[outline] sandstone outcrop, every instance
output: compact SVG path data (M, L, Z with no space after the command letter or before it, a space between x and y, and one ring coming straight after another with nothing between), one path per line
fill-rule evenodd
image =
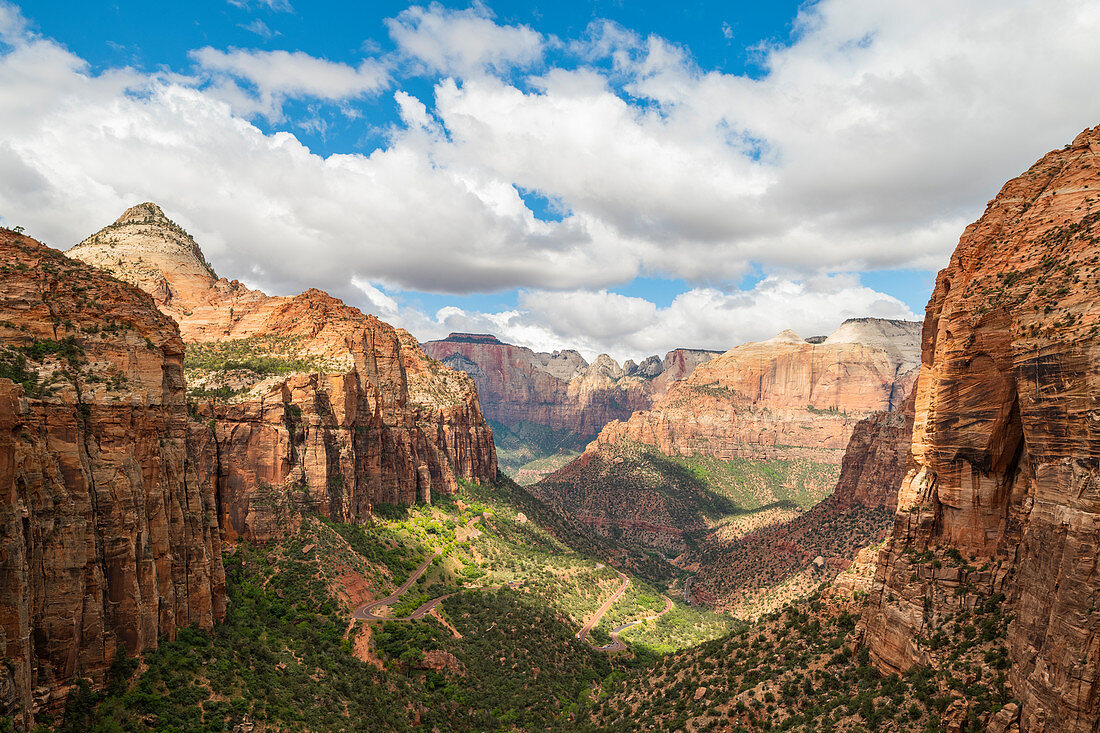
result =
M146 294L16 233L0 229L0 576L0 639L7 664L0 670L0 708L30 728L35 709L56 708L76 676L100 681L119 648L134 653L156 647L160 636L173 637L178 627L195 624L208 629L225 614L224 582L215 485L191 456L183 373L184 346L175 323L159 312Z
M696 367L686 379L670 385L666 394L649 409L633 415L629 420L608 423L596 440L602 445L626 440L655 446L667 455L734 457L769 459L799 456L827 463L839 463L855 424L872 412L896 410L914 382L919 366L919 323L873 319L851 319L821 344L808 343L789 330L767 341L742 345Z
M956 611L969 609L978 594L1003 600L1010 683L1020 704L1018 729L1034 731L1093 731L1100 723L1100 647L1096 644L1100 583L1096 568L1100 538L1100 403L1100 298L1100 127L1084 131L1067 148L1049 153L1024 174L1006 184L979 220L965 230L947 268L939 274L924 324L921 374L916 389L916 416L911 456L892 530L880 557L864 626L872 658L883 671L900 671L937 660L937 646L929 641ZM996 718L1000 727L1012 722L1015 712Z
M596 435L605 424L614 419L627 419L634 411L648 408L655 396L664 392L669 383L686 377L697 365L717 354L706 350L678 349L669 352L663 361L654 355L639 365L629 361L622 366L606 355L601 355L590 365L578 352L570 350L544 353L505 343L490 334L455 334L443 340L425 342L422 346L428 355L455 369L467 372L476 382L483 410L487 418L508 426L532 423L576 434L578 448Z
M898 493L906 469L914 422L914 399L906 399L900 410L877 412L856 424L842 461L839 479L832 494L805 512L726 539L720 531L712 533L694 560L699 568L692 588L709 599L715 608L742 615L757 615L786 605L816 588L821 582L848 568L859 549L881 542L889 528ZM847 575L841 586L856 591L855 580L869 574Z
M185 363L194 421L212 432L204 438L196 426L194 440L211 464L202 464L217 481L221 525L226 539L270 540L304 508L342 521L362 516L378 503L407 504L456 489L458 478L477 481L496 477L496 459L491 430L483 420L473 380L427 358L410 335L315 289L293 297L273 297L214 276L194 241L151 204L141 204L69 251L69 256L97 266L149 292L162 310L176 319L189 352Z

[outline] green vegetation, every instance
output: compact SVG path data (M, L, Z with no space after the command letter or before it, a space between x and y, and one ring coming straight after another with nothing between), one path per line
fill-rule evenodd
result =
M549 473L564 465L583 450L586 440L570 430L558 430L539 424L525 421L509 426L489 419L493 433L500 469L522 484L531 483L538 478L532 475L531 480L524 478L532 472Z
M39 393L38 372L28 368L28 363L26 355L19 351L3 348L0 351L0 378L8 379L22 386L27 394L33 396Z
M620 639L641 651L657 656L684 650L726 635L739 623L731 617L710 612L704 609L685 605L676 601L671 611L657 618L627 629L620 633ZM665 605L662 599L661 608Z
M533 484L550 474L560 469L581 455L581 451L564 451L554 455L538 458L515 468L512 474L514 480L519 484L524 486Z
M237 370L246 370L261 376L323 371L326 365L325 360L317 356L297 353L302 341L297 337L252 337L188 345L184 362L185 370L200 372L217 372Z
M18 349L30 360L40 362L50 356L65 360L71 366L75 368L79 365L83 357L84 352L74 336L69 335L59 340L52 339L36 340L30 345Z
M666 604L661 592L651 585L635 578L628 586L620 600L610 609L595 629L607 632L625 623L658 614L665 609Z
M247 720L265 720L279 728L294 730L332 730L347 726L351 720L370 720L387 729L404 730L410 726L404 701L414 694L406 680L385 674L353 657L344 636L348 620L316 559L320 551L302 552L309 542L339 555L338 537L318 523L307 520L301 533L270 549L243 545L225 559L229 598L226 621L211 632L183 628L173 642L163 638L158 651L145 655L143 672L128 680L116 680L105 693L79 692L70 700L61 729L115 731L227 731ZM330 705L335 696L342 705Z
M943 731L947 708L962 706L962 730L983 731L982 717L1012 701L1006 679L1005 631L1009 619L999 612L1003 598L978 596L974 611L959 610L942 619L939 653L932 667L916 667L904 676L882 676L871 663L867 648L861 648L856 624L859 608L837 612L814 600L775 614L755 625L742 624L728 637L704 643L682 654L662 657L651 668L641 669L601 687L589 723L598 730L633 731L644 720L648 730L671 731L675 730L922 731Z
M804 509L812 507L831 493L839 476L839 465L812 461L804 458L759 460L744 458L719 459L707 456L677 457L672 459L689 469L713 490L733 500L743 510L757 509L778 503L790 502Z
M697 684L709 684L715 696L689 710L706 716L716 701L751 682L777 690L810 668L796 639L818 627L799 619L799 633L772 631L677 603L671 612L622 632L629 651L607 655L574 638L581 623L620 583L617 574L598 563L603 541L555 514L520 487L503 478L493 485L463 484L458 496L442 498L435 506L381 507L361 526L307 516L296 533L266 548L241 544L227 559L228 619L211 631L185 629L144 658L140 666L122 656L113 667L105 691L78 686L61 721L61 730L124 731L226 731L250 721L279 730L336 730L369 727L390 730L626 730L644 720L645 728L682 729L680 717ZM386 595L437 549L442 555L389 611L404 616L429 599L458 591L422 621L347 624L352 608L364 600L362 578L375 598ZM635 577L593 638L597 644L614 625L664 609L660 591ZM840 679L872 679L848 654L829 670ZM777 661L766 645L746 642L748 628L760 628L786 661ZM841 644L821 630L828 655L849 643L850 625L844 620ZM620 698L630 690L640 691L637 712ZM480 536L469 536L466 524L473 518ZM754 720L780 714L765 707ZM812 720L795 705L798 720ZM749 645L752 660L738 652ZM706 678L717 669L721 680Z
M41 382L40 372L32 364L42 364L49 359L56 359L62 361L67 369L76 370L85 362L84 351L75 336L70 335L57 340L53 339L33 340L31 344L18 347L0 346L0 378L6 378L21 385L28 396L41 397L51 393L50 385L63 379L64 371L54 373ZM91 382L104 381L101 377L92 374L86 375Z
M193 344L189 344L184 359L185 377L189 385L188 394L191 398L227 401L246 393L258 382L268 377L299 373L337 372L349 367L338 359L328 358L305 351L303 338L294 336L258 336L245 338Z
M372 729L407 730L418 724L442 731L554 728L567 730L589 705L594 687L634 663L628 655L616 661L573 638L580 621L619 583L616 575L561 541L576 531L551 519L547 528L526 517L554 516L516 485L504 480L497 486L466 485L458 497L448 497L435 506L387 507L362 526L306 517L298 531L278 544L259 548L242 543L227 559L228 617L211 632L187 628L144 658L140 669L123 659L104 692L78 687L61 722L62 730L230 730L250 719L283 730L352 730L368 720ZM353 605L348 576L366 578L376 597L389 592L436 549L444 553L391 610L401 616L427 600L472 585L472 589L443 601L436 616L405 622L347 626ZM479 538L460 541L470 517L478 517ZM444 653L454 658L442 669L424 663ZM512 578L525 581L515 588L497 586Z

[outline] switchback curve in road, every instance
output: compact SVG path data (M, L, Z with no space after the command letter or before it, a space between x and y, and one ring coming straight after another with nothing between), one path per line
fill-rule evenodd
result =
M672 600L666 596L661 596L665 599L666 605L664 609L658 613L644 618L623 624L613 629L610 633L613 641L610 643L600 647L596 647L597 650L610 652L617 651L621 651L627 649L627 645L619 639L619 633L633 626L652 620L656 619L672 610L673 606Z
M442 549L438 549L415 570L393 593L382 599L369 602L358 607L353 611L352 619L366 622L383 621L407 621L423 619L427 615L441 602L465 590L480 590L485 588L474 588L462 589L428 600L406 617L378 616L372 612L374 608L393 604L415 583L433 561L442 554ZM583 642L611 607L622 597L630 583L629 579L624 573L612 568L622 581L620 586L601 606L575 636ZM666 607L658 614L622 625L612 630L611 634L613 641L609 644L594 648L600 651L618 651L627 649L627 645L618 638L619 633L627 628L659 617L670 611L673 605L671 600L665 597ZM465 528L471 531L466 540L479 532L471 526L481 518L475 516L466 523ZM511 588L517 588L524 581L512 581L504 585ZM492 586L498 588L505 586Z
M424 618L438 603L452 596L459 591L435 598L418 607L413 613L406 617L382 617L371 612L374 608L391 605L395 602L415 583L428 567L442 552L442 548L437 550L427 559L390 595L382 599L369 602L358 607L353 611L352 616L353 620L376 621L405 621ZM465 539L475 536L478 531L471 526L481 518L474 517L466 523L465 528L472 531Z

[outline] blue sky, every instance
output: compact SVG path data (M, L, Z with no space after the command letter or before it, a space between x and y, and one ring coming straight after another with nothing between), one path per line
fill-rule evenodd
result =
M401 2L230 2L218 0L166 4L120 0L108 3L74 3L61 0L39 0L23 9L36 29L60 41L99 70L130 64L149 71L161 68L184 69L192 64L188 53L202 46L297 51L355 65L367 51L383 54L396 52L384 22L410 6ZM661 3L605 1L595 2L513 2L488 4L500 24L529 26L565 39L583 36L592 21L611 20L644 35L658 34L688 49L701 67L736 73L758 74L761 70L753 61L758 44L786 42L800 3L780 2L736 5L710 2ZM367 115L368 124L334 115L327 117L332 126L324 136L305 129L295 133L314 151L322 154L373 149L386 141L370 127L381 128L399 121L391 98L387 97L356 102ZM431 98L434 79L398 71L404 89L426 101ZM290 118L309 114L304 105L287 111ZM444 7L464 9L471 5L466 2L443 2ZM261 127L270 132L281 128L261 121ZM567 66L575 66L570 59L557 59Z
M678 346L725 348L791 327L806 334L827 332L850 316L921 317L932 283L964 228L1007 179L1100 118L1100 100L1079 93L1100 71L1094 40L1100 21L1094 4L1083 2L897 2L826 0L809 4L712 2L390 3L217 0L177 4L36 2L18 5L0 2L0 198L0 218L62 248L72 245L139 200L154 200L194 234L219 272L280 295L319 286L426 339L454 330L485 330L536 348L566 348L637 358Z

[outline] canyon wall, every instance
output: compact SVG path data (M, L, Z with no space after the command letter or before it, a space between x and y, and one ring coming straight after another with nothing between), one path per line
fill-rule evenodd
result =
M100 681L120 647L133 654L156 646L160 636L173 637L177 627L195 624L208 629L225 614L224 583L215 489L188 451L189 434L182 365L184 348L175 323L157 311L149 296L16 233L0 229L0 580L0 640L7 664L0 670L0 713L16 716L29 730L35 709L58 707L76 676Z
M1010 669L1009 681L1021 705L1019 729L1033 731L1093 731L1100 725L1100 649L1095 632L1100 616L1100 573L1096 573L1100 532L1100 299L1100 127L1084 131L1066 148L1049 153L1024 174L1006 184L978 221L966 228L947 268L939 274L924 324L921 374L916 389L916 416L911 455L891 533L878 559L870 608L863 621L872 658L884 672L898 671L937 660L937 646L930 639L948 625L953 614L971 608L979 595L1001 599Z
M662 360L653 355L639 364L629 361L621 366L606 355L601 355L590 365L578 352L570 350L544 353L505 343L488 334L451 334L447 339L425 342L422 347L430 357L471 375L476 383L486 417L508 426L531 423L574 433L582 444L593 437L611 420L628 418L634 411L645 409L674 381L685 378L699 364L714 356L716 352L693 349L675 349Z
M873 319L851 319L821 343L808 343L789 330L767 341L742 345L696 367L686 379L670 385L666 394L649 409L633 415L629 420L610 422L597 437L597 444L610 444L625 440L654 446L667 455L764 459L802 457L826 463L839 463L856 423L873 412L897 410L915 380L919 365L919 323Z
M807 511L773 523L761 522L740 533L712 532L696 561L697 572L692 585L695 594L716 609L740 615L754 616L780 608L813 590L850 566L858 550L882 541L890 527L899 489L906 470L914 422L914 399L910 398L898 410L877 412L857 423L849 439L834 492Z
M377 504L407 504L456 490L458 478L478 481L495 477L497 468L492 434L481 414L476 388L468 376L427 359L412 336L315 289L293 297L273 297L215 276L194 241L152 204L141 204L125 212L117 221L68 251L70 256L102 268L150 293L162 311L176 319L188 347L187 380L194 421L212 431L210 436L195 438L211 461L220 499L220 522L226 539L268 540L290 525L304 508L342 521L362 516Z

